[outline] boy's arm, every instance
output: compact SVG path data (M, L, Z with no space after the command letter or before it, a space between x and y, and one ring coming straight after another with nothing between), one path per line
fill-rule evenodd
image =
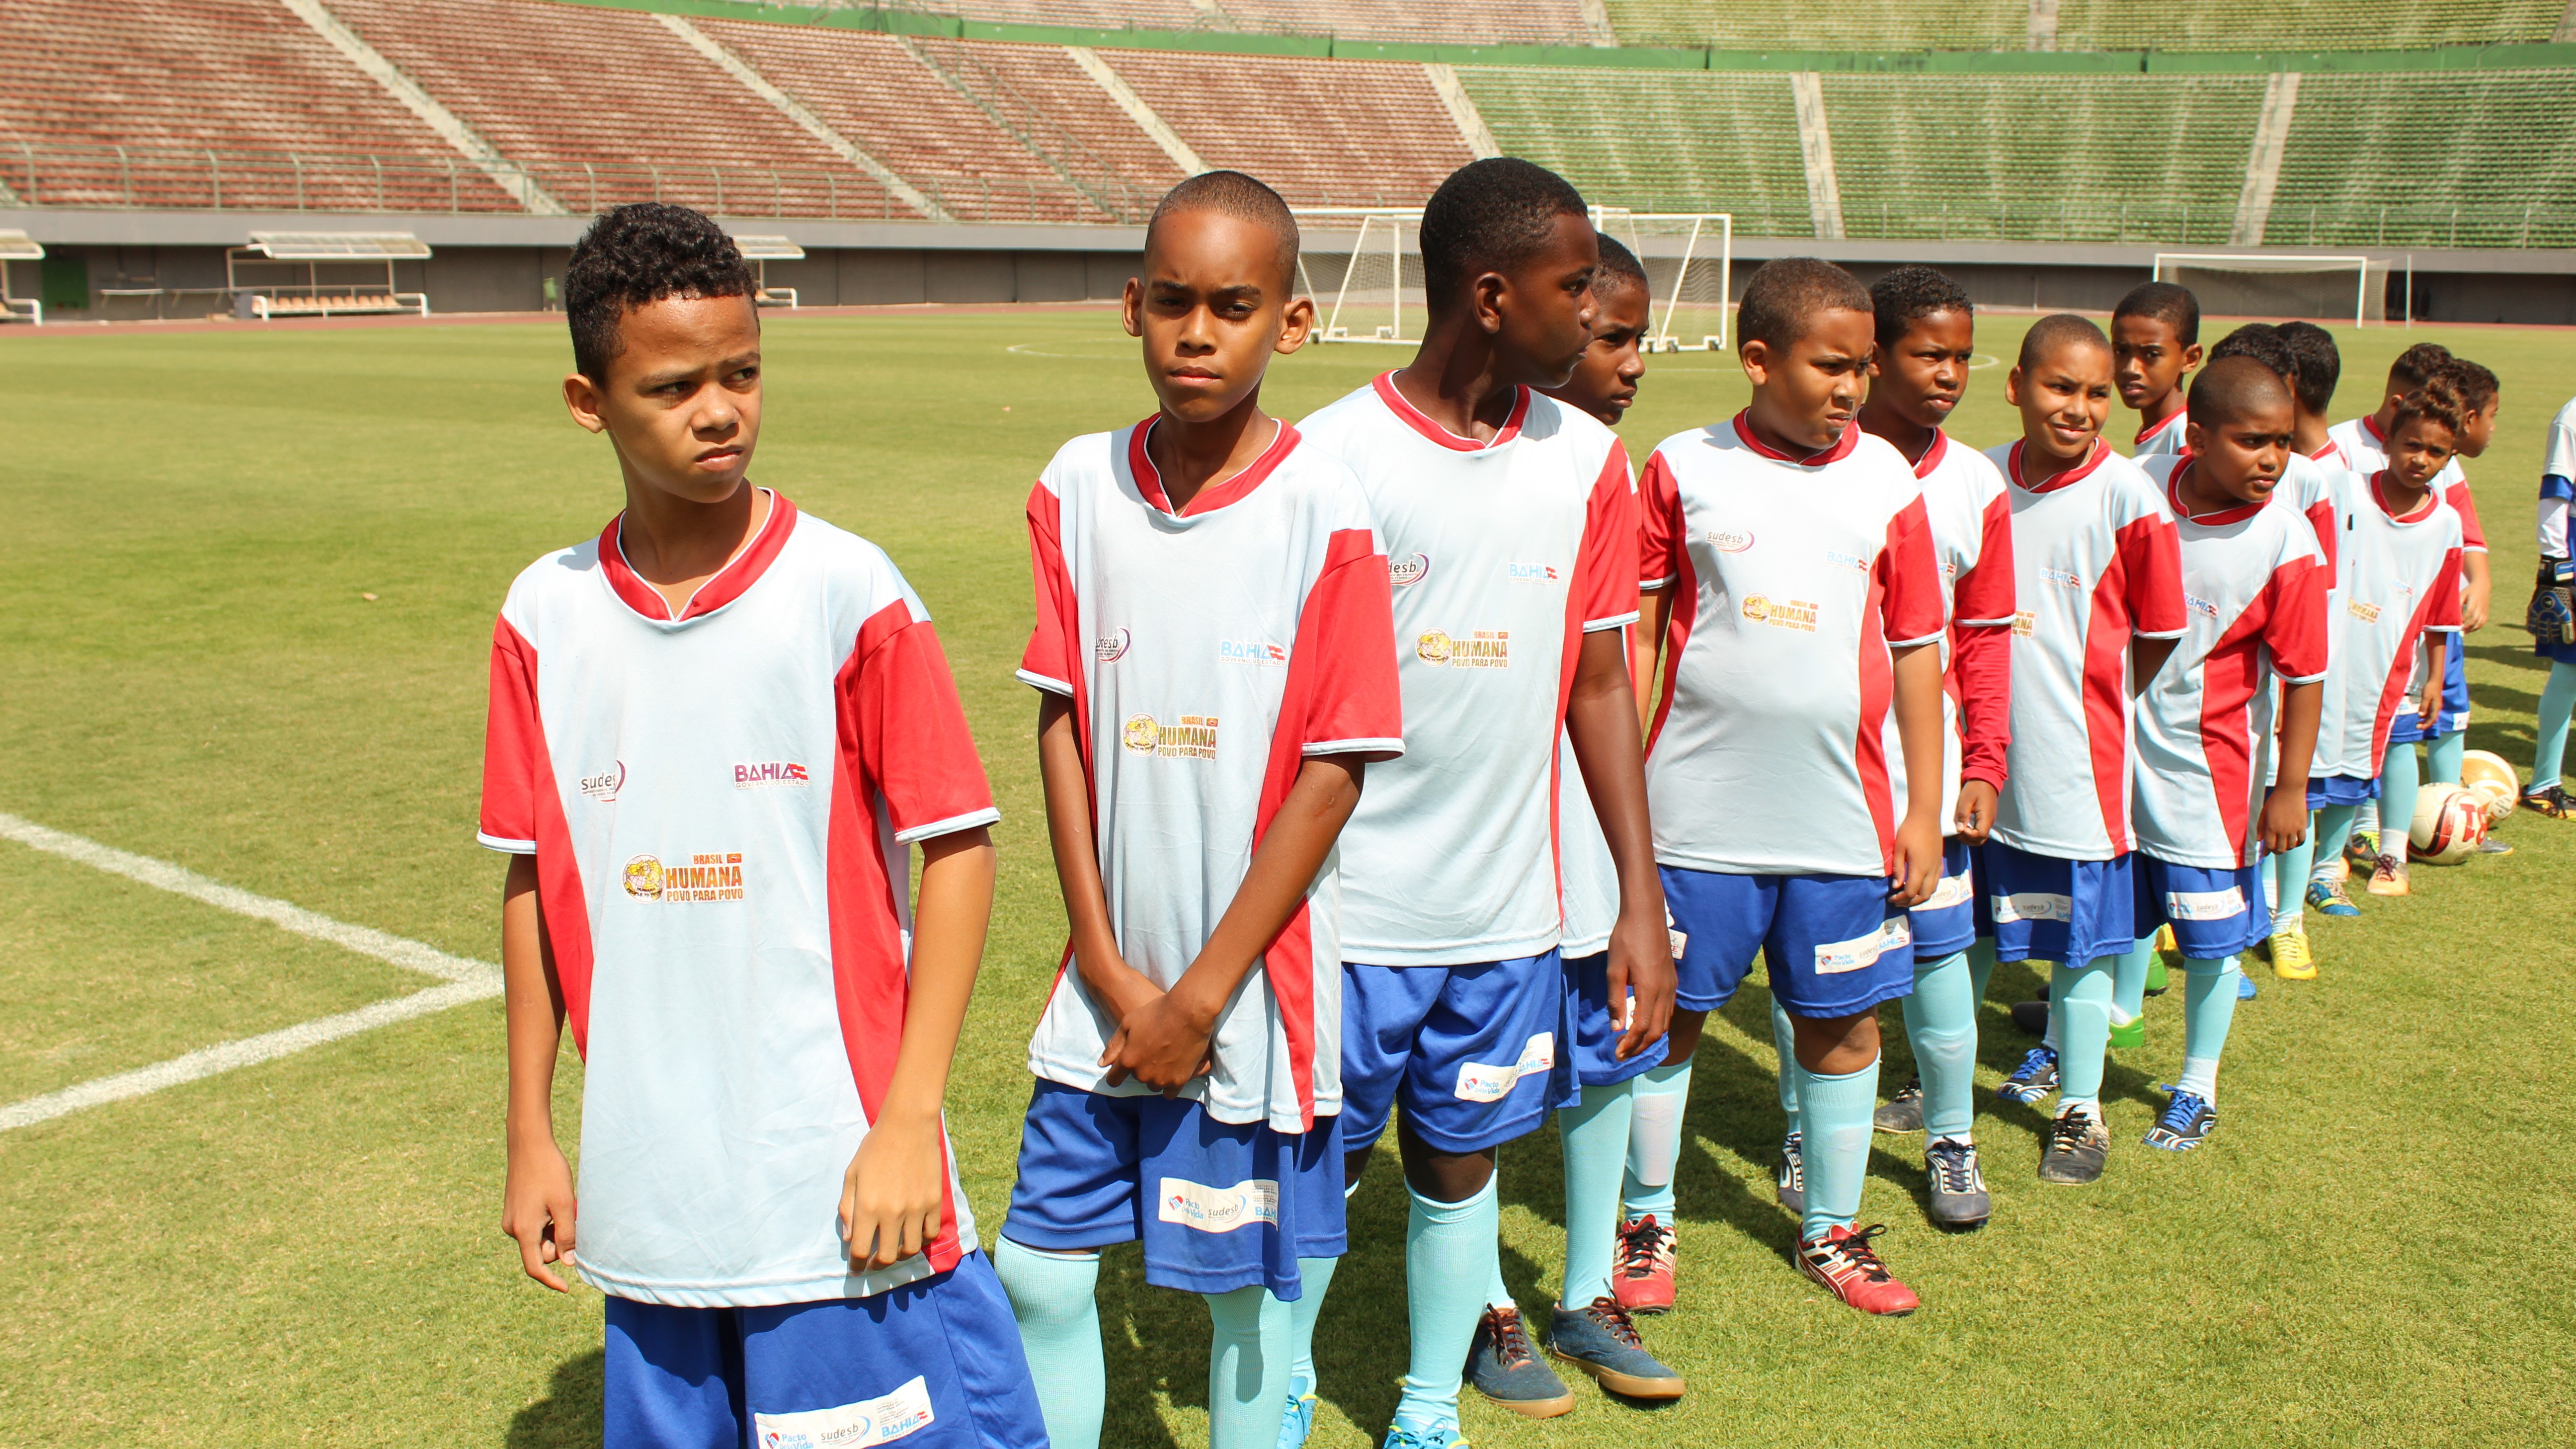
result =
M1939 781L1943 770L1941 664L1937 643L1921 643L1892 648L1893 704L1907 781ZM1943 857L1938 790L1909 790L1907 814L1896 830L1895 883L1889 896L1907 909L1928 899L1939 882Z
M1075 732L1071 699L1051 692L1041 692L1038 727L1040 763L1050 837L1069 923L1074 970L1094 1000L1119 1026L1138 1007L1162 993L1151 980L1123 961L1111 925L1098 860L1089 784Z
M2264 851L2277 854L2294 849L2304 840L2310 814L2307 802L2308 777L2321 718L2322 680L2285 685L2275 782L2265 800L2260 825Z
M2419 709L2419 725L2427 736L2433 733L2440 710L2447 667L2447 652L2454 634L2428 631L2426 651L2426 683L2420 692Z
M994 892L996 853L987 830L979 826L923 840L922 880L916 905L903 1031L891 1083L845 1175L839 1217L852 1266L885 1267L924 1251L940 1230L949 1172L941 1109L951 1063L980 965Z
M2470 633L2482 630L2490 618L2492 582L2487 551L2480 549L2464 553L2462 565L2466 586L2463 592L2462 628Z
M1197 957L1169 991L1148 999L1125 1015L1101 1059L1114 1084L1131 1076L1169 1096L1213 1068L1211 1039L1221 1012L1299 908L1359 800L1366 756L1355 754L1306 758L1280 807L1262 834L1244 879Z
M1624 1061L1667 1033L1676 987L1664 898L1654 856L1644 783L1636 698L1618 629L1600 629L1583 634L1576 676L1565 719L1566 731L1615 864L1620 882L1620 911L1612 933L1607 971L1607 997L1613 1004L1634 999L1616 1055ZM1649 602L1662 598L1661 592L1645 596Z
M2133 636L2131 647L2131 693L2133 698L2143 694L2179 644L2179 637L2156 638Z
M1638 716L1641 735L1651 730L1661 651L1672 608L1672 586L1667 584L1644 591L1640 597L1640 618L1632 645L1632 693Z
M543 934L535 855L511 855L503 890L502 935L508 1079L505 1125L506 1169L502 1231L519 1243L525 1274L555 1291L567 1291L567 1284L549 1265L574 1258L576 1206L573 1177L552 1131L551 1094L565 1010L560 983Z

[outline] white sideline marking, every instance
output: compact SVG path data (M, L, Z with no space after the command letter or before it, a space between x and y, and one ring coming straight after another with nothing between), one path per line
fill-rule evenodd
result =
M491 963L459 957L390 933L344 923L285 902L222 884L175 865L120 850L0 812L1 837L401 967L441 978L449 984L260 1035L199 1050L171 1060L0 1106L0 1132L270 1060L371 1029L500 995L503 976Z

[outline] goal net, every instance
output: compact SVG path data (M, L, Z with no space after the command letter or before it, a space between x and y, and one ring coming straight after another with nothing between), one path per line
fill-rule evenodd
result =
M2361 255L2309 255L2157 252L2154 278L2187 286L2194 294L2204 315L2221 316L2298 318L2325 321L2385 321L2386 265Z
M1650 351L1723 350L1728 346L1732 250L1732 218L1726 213L1644 213L1604 207L1595 209L1596 227L1626 244L1639 258L1648 276L1651 305L1648 335L1642 343Z

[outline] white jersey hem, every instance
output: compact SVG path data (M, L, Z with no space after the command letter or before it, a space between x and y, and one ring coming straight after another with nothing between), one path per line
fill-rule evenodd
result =
M537 844L532 840L521 840L498 837L478 831L476 838L478 843L489 850L514 855L533 855L537 853Z
M2114 860L2125 854L2134 853L2134 849L2103 852L2096 846L2062 847L2052 842L2043 843L1998 827L1991 830L1989 840L2023 853L2052 859L2080 862Z
M1613 629L1622 628L1640 621L1641 615L1640 611L1632 610L1624 614L1585 621L1581 627L1581 632L1587 633L1607 631Z
M1295 1113L1274 1112L1266 1104L1232 1105L1211 1100L1206 1092L1211 1079L1203 1076L1192 1080L1176 1094L1179 1099L1198 1103L1210 1119L1230 1126L1258 1126L1293 1137L1307 1130ZM1116 1087L1107 1083L1105 1070L1094 1064L1079 1064L1052 1060L1032 1050L1027 1063L1033 1077L1102 1097L1131 1097L1157 1095L1156 1090L1132 1078ZM1344 1101L1339 1089L1329 1093L1317 1092L1312 1113L1316 1119L1339 1115Z
M1001 817L997 808L987 807L980 810L911 828L897 833L895 838L898 843L909 845L931 838L997 823Z
M1874 859L1855 869L1853 861L1816 858L1775 858L1757 862L1722 860L1711 857L1686 857L1674 852L1659 850L1656 856L1657 866L1706 874L1721 874L1754 877L1773 877L1811 874L1858 878L1886 879L1888 875L1883 862Z
M771 1306L833 1300L869 1298L936 1275L926 1256L918 1254L884 1269L857 1274L806 1275L748 1283L726 1284L657 1282L605 1272L580 1261L576 1253L575 1265L581 1277L603 1293L633 1301L676 1307L703 1308ZM960 1230L960 1256L977 1251L978 1244L971 1230Z
M1379 946L1353 940L1345 936L1339 946L1344 966L1364 965L1388 968L1463 966L1483 965L1535 957L1558 948L1561 938L1556 932L1537 937L1437 946Z
M1041 675L1025 669L1013 671L1018 680L1043 691L1069 697L1075 693L1072 685L1068 682Z
M1362 737L1309 743L1301 748L1301 754L1306 758L1351 753L1381 753L1400 756L1404 751L1404 741L1397 737Z

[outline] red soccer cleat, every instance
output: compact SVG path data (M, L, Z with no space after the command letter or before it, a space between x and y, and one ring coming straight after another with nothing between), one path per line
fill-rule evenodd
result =
M1677 1236L1675 1229L1661 1223L1653 1214L1621 1223L1612 1278L1614 1296L1619 1305L1631 1314L1653 1315L1668 1312L1674 1304Z
M1837 1225L1823 1236L1801 1243L1797 1256L1802 1271L1852 1307L1877 1316L1905 1316L1921 1306L1917 1294L1892 1277L1870 1246L1872 1240L1888 1231L1882 1223L1857 1232Z

